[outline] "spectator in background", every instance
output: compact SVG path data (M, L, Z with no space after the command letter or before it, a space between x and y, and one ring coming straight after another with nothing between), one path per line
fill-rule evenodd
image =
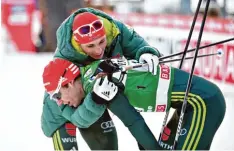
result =
M180 3L180 12L181 14L190 15L192 14L191 5L191 0L181 0Z
M207 11L207 16L212 17L222 17L221 8L217 2L216 0L211 0L209 6L208 13ZM203 15L205 10L206 2L207 1L203 1L203 2L200 9L199 13Z
M101 0L97 1L91 0L86 0L85 3L86 7L89 7L100 10L108 14L114 13L113 12L114 6L109 4L110 2L107 1L109 0Z
M39 51L42 52L54 52L56 48L56 31L57 29L60 25L73 11L83 7L85 6L84 1L84 0L38 0L39 9L41 10L43 16L42 19L42 32L44 36L43 37L45 41L44 45L41 47Z

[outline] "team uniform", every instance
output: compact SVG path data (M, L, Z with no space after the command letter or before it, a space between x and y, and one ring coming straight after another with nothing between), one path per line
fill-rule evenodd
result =
M66 107L62 106L60 107L55 101L51 100L48 94L45 94L44 101L42 119L42 129L44 133L47 137L53 137L54 150L78 150L78 144L76 138L76 129L77 127L81 135L91 150L118 150L118 142L117 135L115 127L102 128L101 125L104 123L113 122L108 112L106 111L102 114L98 120L88 128L79 128L73 121L77 120L74 118L71 119L71 113L75 114L79 114L77 110L74 108L66 106Z
M132 70L128 70L127 73L121 76L120 72L114 73L112 78L121 79L122 83L125 87L123 91L132 106L133 105L138 111L145 112L163 112L173 108L177 110L165 128L160 142L158 142L163 149L172 149L177 127L182 104L183 102L189 73L176 68L170 67L166 65L159 65L158 68L157 75L153 75L149 73L147 68L143 67ZM182 126L178 144L176 149L181 150L207 150L209 149L215 134L223 120L225 114L226 106L224 96L218 87L214 84L203 78L194 75L190 92L188 96L188 102ZM81 68L84 89L86 93L89 93L92 89L95 82L92 78L98 68L100 61L97 61L88 66ZM122 112L125 110L119 108L119 104L121 104L121 98L117 95L112 102L108 103L107 107L114 111L115 113L120 114L117 112ZM115 59L112 59L115 63L123 65L135 65L137 61L126 61L123 64L123 60L119 61ZM137 126L137 122L132 122L137 131L141 126ZM131 117L126 114L126 119L132 120ZM154 121L151 122L158 122Z
M82 135L86 142L92 150L102 150L106 149L113 150L118 150L118 141L115 127L113 126L104 130L101 127L102 123L113 122L104 104L102 105L96 106L88 93L86 98L84 99L84 103L77 108L73 108L68 106L59 106L49 98L49 94L45 93L41 123L42 130L47 137L54 137L55 150L63 150L61 149L71 150L70 146L76 146L75 148L78 149L75 142L63 143L62 138L70 136L69 140L74 140L74 136L71 136L66 132L66 123L70 123L79 128ZM89 56L81 50L80 44L75 41L77 40L72 33L72 25L77 15L81 13L88 12L95 14L103 23L103 28L104 28L107 41L107 45L103 57L107 58L115 56L124 56L128 58L139 60L140 56L145 53L149 53L160 57L160 53L154 48L150 47L148 43L134 31L131 27L127 26L119 21L114 19L101 11L89 8L83 8L76 11L67 18L60 26L57 31L57 47L53 58L60 58L68 60L79 66L87 65L96 60ZM118 115L116 114L130 130L134 135L137 141L146 149L157 149L158 146L155 142L156 140L152 133L146 124L143 118L130 104L126 97L118 94L120 98L121 96L122 106L127 109L122 113ZM93 106L92 111L87 111L94 117L96 122L85 124L86 114L79 114L88 108L86 106ZM142 131L136 131L132 126L131 128L132 122L136 120L141 124ZM125 114L131 115L131 119L125 119ZM77 24L81 23L83 20L79 20ZM95 34L99 34L100 30Z

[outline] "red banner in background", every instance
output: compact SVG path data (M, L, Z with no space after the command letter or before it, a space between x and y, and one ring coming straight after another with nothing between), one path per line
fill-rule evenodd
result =
M33 45L31 34L32 36L32 15L34 10L35 12L35 4L33 0L2 0L1 4L2 14L2 24L4 24L11 40L20 52L36 52L36 49L34 43Z
M145 14L137 14L131 13L133 14L112 14L114 17L130 25L135 26L151 26L156 27L171 28L178 29L189 30L191 26L193 20L193 16L189 16L174 14L176 15L166 14L153 15ZM233 34L234 36L234 20L232 19L214 18L210 18L208 17L205 24L204 31L207 32L223 33L228 34ZM203 18L199 16L196 22L194 30L199 31L201 26L202 19Z
M205 57L199 58L197 59L195 68L194 73L195 74L209 79L213 79L221 82L223 81L227 83L234 83L234 45L219 44L212 47L205 48L200 50L199 51L198 55L201 55L215 53L219 50L223 50L223 55L219 56L218 55ZM189 60L185 60L183 65L183 69L189 72L191 71L191 67L192 65L193 59ZM191 48L195 48L197 43L196 41L192 41L191 40L190 45ZM201 42L200 46L211 44L211 42L204 41L202 42ZM185 56L187 57L194 56L194 53L189 53ZM181 44L183 48L184 46L186 41L184 40L185 41L181 41ZM173 66L178 67L178 62L174 64L173 65Z
M226 72L225 81L232 83L234 83L234 45L227 45L227 50L226 57L227 55L225 62L226 66L226 70L225 70Z

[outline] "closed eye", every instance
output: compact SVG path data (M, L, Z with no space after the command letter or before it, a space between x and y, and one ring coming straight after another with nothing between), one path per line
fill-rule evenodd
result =
M61 87L65 88L68 88L68 84L67 84Z
M87 46L89 48L93 48L95 46L92 44Z
M104 43L105 40L101 40L100 43L100 44Z

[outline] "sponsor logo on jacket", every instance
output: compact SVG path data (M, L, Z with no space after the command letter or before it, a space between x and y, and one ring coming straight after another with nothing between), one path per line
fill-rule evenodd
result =
M104 133L111 132L115 126L112 120L108 121L102 122L100 126L101 126L101 127L104 131Z
M164 105L157 105L156 110L156 112L165 112L166 108L166 107L165 103Z
M169 80L170 76L170 70L169 66L165 65L160 65L161 67L161 72L160 77L163 79Z
M165 127L162 134L161 139L163 141L159 141L159 144L163 149L170 150L168 149L172 150L173 148L173 144L170 144L175 142L173 142L169 143L168 140L169 142L169 138L172 132L170 131L172 130L167 127ZM187 133L187 129L183 128L182 127L180 134L180 136L186 135Z
M72 137L69 137L65 138L61 138L62 142L65 143L70 143L77 142L76 138Z
M70 123L66 123L65 126L65 127L67 134L69 134L71 136L76 136L76 126Z

